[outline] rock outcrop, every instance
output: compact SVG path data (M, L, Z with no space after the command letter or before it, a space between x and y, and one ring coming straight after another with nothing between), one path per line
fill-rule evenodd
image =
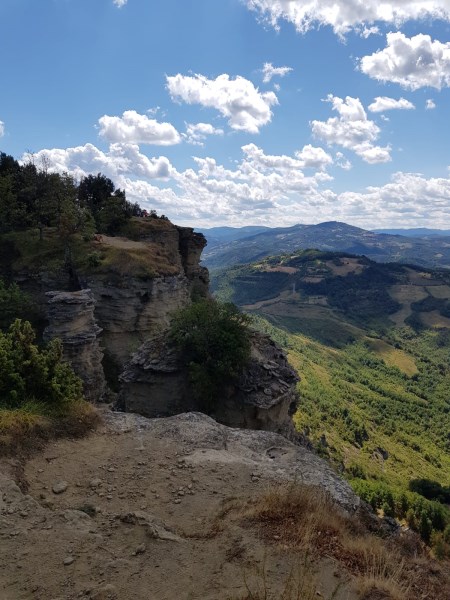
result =
M288 362L286 356L280 347L267 336L254 332L251 341L251 357L240 378L235 382L231 382L214 408L213 415L218 421L229 426L253 429L259 429L281 433L287 437L296 437L291 418L296 409L297 403L296 384L299 378ZM164 417L195 410L201 409L190 393L187 371L182 357L170 342L165 332L144 343L127 364L120 377L122 387L119 403L120 408L125 411L138 413L147 417Z
M254 333L251 340L251 358L238 381L229 390L223 401L215 407L214 415L217 420L232 427L236 427L277 432L282 434L289 438L294 438L296 434L291 417L297 409L298 395L296 389L296 385L299 380L298 375L288 362L286 355L279 345L266 335Z
M352 515L361 505L361 501L346 481L337 475L325 461L304 447L291 442L281 435L267 431L254 431L228 427L201 413L185 413L168 418L156 419L147 419L137 415L104 412L104 417L107 427L119 432L134 432L139 435L142 447L146 448L151 440L164 440L168 446L171 441L175 441L184 456L183 462L197 466L212 463L219 467L232 464L243 465L251 469L254 478L271 480L278 483L297 482L305 485L316 486L326 491L336 503Z
M193 297L204 297L208 295L209 278L207 269L200 266L200 255L207 242L204 236L190 228L176 226L166 219L141 219L133 225L132 239L104 235L73 248L67 257L61 252L52 256L51 267L46 253L43 260L27 254L27 249L22 247L19 240L2 246L3 253L0 257L0 275L17 282L23 290L31 296L38 314L33 323L41 335L46 324L47 304L46 293L51 290L71 292L89 288L95 300L95 320L103 331L101 342L109 371L119 374L132 353L149 337L167 326L171 312L187 305ZM14 262L22 256L20 263Z
M89 400L95 402L102 399L106 389L106 385L102 363L103 354L100 348L98 337L102 329L97 325L94 317L95 301L90 289L72 292L51 291L46 294L48 298L48 315L49 325L44 332L44 339L48 340L58 338L62 340L64 356L72 365L75 372L83 381L85 397Z
M209 295L209 273L207 268L200 266L200 261L202 252L207 243L205 238L202 234L194 232L193 229L184 227L177 227L179 235L179 249L184 272L189 282L189 286L192 297L205 297Z
M184 274L157 277L145 281L139 278L131 276L120 276L111 274L105 277L88 277L87 283L96 301L96 319L103 331L102 338L102 345L111 360L117 365L119 372L130 356L146 339L168 325L170 316L174 311L187 305L190 301L189 283Z
M199 410L199 405L190 398L187 372L183 365L180 354L170 341L165 332L146 341L129 360L119 378L121 385L121 389L117 406L120 410L137 413L147 417L163 417L177 414L192 410Z
M116 365L122 367L136 349L151 336L168 326L170 316L174 311L187 305L193 296L202 297L208 296L209 276L207 269L200 266L201 253L206 244L206 240L202 234L195 233L193 229L175 226L168 222L163 222L154 227L145 229L139 237L139 243L133 242L139 252L138 244L142 244L142 249L151 248L157 256L163 256L167 269L159 265L153 277L146 277L125 273L116 273L113 269L105 274L88 274L82 283L91 289L96 301L96 320L103 330L102 343L108 355ZM117 241L108 239L104 235L102 244L117 244Z

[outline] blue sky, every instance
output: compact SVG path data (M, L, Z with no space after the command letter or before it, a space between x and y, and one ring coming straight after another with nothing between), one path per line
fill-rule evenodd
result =
M0 95L0 149L24 161L29 151L38 165L45 159L54 170L67 171L79 178L89 173L103 172L127 192L128 199L167 215L177 223L195 226L263 224L272 226L338 220L364 227L450 227L450 0L376 0L40 0L0 0L0 33L3 50Z

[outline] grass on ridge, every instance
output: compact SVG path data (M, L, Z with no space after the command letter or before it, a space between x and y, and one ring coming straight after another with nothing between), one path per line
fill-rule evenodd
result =
M41 403L31 402L25 404L20 408L14 409L0 408L0 456L6 456L15 455L22 452L29 452L43 447L49 440L60 437L81 437L94 429L100 423L100 418L93 405L81 400L64 407L64 411L49 411L47 407Z
M432 560L428 558L418 537L410 532L402 533L393 538L386 539L369 531L358 515L348 516L320 489L295 482L270 488L259 497L248 500L243 508L243 518L259 528L260 534L269 546L277 546L290 554L298 552L301 557L309 556L312 563L324 557L332 557L352 579L361 599L409 600L418 597L437 597L440 592L449 591L448 582ZM261 593L261 585L256 587L256 593L249 593L244 600L264 598L285 598L291 600L312 598L311 587L305 588L304 595L295 594L295 588L288 588L289 594L277 596L270 593L270 581L263 579L265 595ZM303 579L305 586L314 584L310 570Z

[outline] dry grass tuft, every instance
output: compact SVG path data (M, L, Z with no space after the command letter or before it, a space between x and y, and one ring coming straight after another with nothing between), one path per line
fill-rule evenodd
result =
M345 554L343 558L348 557L352 560L352 571L358 573L358 587L363 596L369 598L376 593L382 598L389 598L393 600L408 600L410 589L406 574L406 564L397 551L387 548L382 540L373 536L355 537L344 536L342 543Z
M362 524L355 523L355 518L349 518L333 503L328 495L318 488L302 485L292 484L271 489L245 509L245 517L251 521L260 525L262 534L265 539L289 548L300 551L316 558L328 556L336 560L350 573L356 577L360 593L367 599L383 598L395 600L409 600L409 578L405 563L399 550L390 546L383 540L369 533Z
M18 409L0 409L0 456L10 456L23 452L27 454L43 447L51 439L62 437L82 437L97 427L100 421L100 417L94 406L87 402L81 401L72 404L65 408L63 413L55 414L49 413L38 403L29 403Z
M305 554L302 560L293 566L287 578L276 587L271 583L265 559L261 565L255 565L251 571L243 573L245 591L243 595L239 597L239 600L316 600L318 596L317 591L317 581L313 566L310 562L307 554Z
M246 503L244 510L244 518L259 526L261 535L266 541L292 553L310 556L313 560L330 557L354 578L361 600L411 600L417 598L450 598L450 570L445 562L438 564L423 553L416 536L401 534L384 539L370 532L356 516L347 517L321 489L294 483L269 489L262 497ZM246 599L271 597L272 596L246 596ZM296 595L275 597L295 599Z
M343 533L346 527L346 518L332 502L330 498L322 489L311 486L295 484L271 488L260 498L245 510L245 516L254 522L259 522L262 526L262 530L264 537L275 540L281 543L309 550L318 546L322 538L328 537L335 538Z
M48 426L48 419L42 415L30 413L25 409L10 410L4 409L0 409L0 454L8 454L13 453L22 446L28 445L33 438L40 439L45 438Z

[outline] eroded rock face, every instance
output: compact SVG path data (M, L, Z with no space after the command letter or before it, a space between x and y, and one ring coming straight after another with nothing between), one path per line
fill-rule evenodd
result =
M135 277L123 277L113 276L89 278L87 282L96 300L96 318L103 331L102 338L102 345L116 364L123 366L130 356L149 336L162 329L167 327L171 313L185 306L190 302L189 283L184 274L173 276L158 277L144 281Z
M283 350L269 336L257 333L253 333L251 343L251 356L250 361L236 384L230 388L223 402L218 403L214 415L217 420L232 427L236 427L277 432L289 438L294 438L296 434L291 418L297 409L298 395L295 387L300 378L289 363Z
M191 410L200 410L199 406L190 398L187 372L182 363L180 354L170 342L165 332L145 342L131 358L125 367L119 378L122 385L118 403L118 407L123 411L137 413L147 417L161 417L177 414Z
M85 398L94 402L101 400L106 390L106 384L102 364L103 353L100 348L98 337L102 329L97 325L94 316L95 302L92 292L88 289L73 292L57 291L47 292L49 325L44 332L44 340L58 338L62 340L64 356L72 365L75 372L83 381Z
M91 289L96 301L96 319L103 331L102 343L108 355L116 365L122 367L136 349L148 338L168 326L171 314L178 309L187 306L194 296L206 297L208 295L209 275L207 269L199 265L201 253L206 244L206 240L202 234L194 233L193 229L173 226L169 229L148 231L140 241L158 245L178 272L174 275L163 275L145 279L114 274L87 276L85 285Z
M129 253L139 253L139 246L148 253L148 275L143 275L133 271L127 272L116 264L113 259L94 267L69 265L60 258L61 264L51 272L44 266L23 267L20 271L14 271L13 264L6 259L0 262L0 273L17 282L23 290L31 295L39 316L39 322L35 323L41 335L44 328L48 300L46 293L51 290L70 292L82 289L90 289L95 301L95 319L103 331L101 342L105 355L115 371L120 372L132 353L150 336L167 327L171 313L189 303L193 297L208 297L209 274L206 268L200 266L201 253L206 244L206 237L190 228L177 226L167 221L151 219L143 222L141 231L133 240L100 236L94 247L86 247L84 251L108 255L112 249L123 250L123 258ZM12 247L10 261L21 253Z
M184 271L189 283L191 296L204 297L209 296L209 273L207 268L200 266L200 261L202 252L207 243L205 237L200 233L194 232L192 228L181 227L177 227L179 235L179 250Z
M213 411L212 416L222 423L234 427L265 430L280 433L290 438L296 437L291 417L297 406L296 384L299 378L288 362L286 356L280 347L267 336L255 332L252 336L251 345L251 359L238 381L225 388ZM201 406L192 398L189 387L187 370L180 354L171 343L165 332L143 344L126 365L120 377L122 387L120 395L119 406L122 410L138 413L147 417L164 417L195 410L200 410Z

